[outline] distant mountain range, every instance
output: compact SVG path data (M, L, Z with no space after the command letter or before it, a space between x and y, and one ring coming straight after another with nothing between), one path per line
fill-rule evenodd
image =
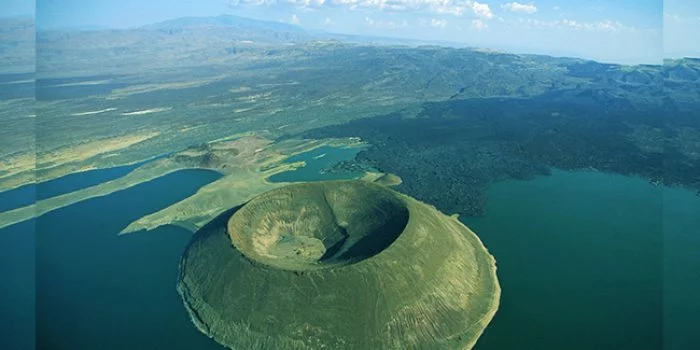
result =
M199 27L225 27L233 29L246 30L273 31L285 31L299 33L306 33L304 29L296 25L286 23L253 19L231 15L220 15L213 17L184 17L165 21L140 27L141 29L152 30L181 30L186 28Z
M0 65L3 72L33 71L35 56L40 70L55 75L104 73L135 73L139 71L165 67L200 66L214 63L223 64L232 60L253 60L260 57L294 57L324 50L319 46L339 44L425 46L431 46L440 51L440 46L466 48L465 44L451 43L434 43L416 40L339 34L306 30L294 24L258 20L230 15L222 15L213 17L184 17L131 29L110 29L99 26L84 26L51 30L41 30L35 35L36 26L31 18L0 19ZM625 81L647 81L648 67L642 65L634 72L613 68L622 66L596 63L586 60L579 61L588 63L570 67L578 74L598 74L624 76ZM666 73L666 78L695 80L696 71L687 66L697 67L696 60L680 64L677 60L667 62L675 66ZM39 53L35 55L34 44L35 37L41 42ZM494 53L498 51L477 49L481 52ZM571 59L562 58L559 62L566 62ZM514 58L528 55L513 55Z
M212 28L217 27L246 32L253 40L254 32L258 34L257 40L264 42L275 42L281 37L295 41L313 41L334 40L353 43L366 44L408 45L412 46L423 45L439 45L457 47L467 47L466 43L440 42L432 42L421 40L401 38L334 33L318 30L307 30L297 25L287 23L254 19L232 15L220 15L213 17L183 17L140 27L142 29L175 32L200 28ZM260 35L276 33L272 36L273 40L261 40ZM280 37L280 33L287 34Z
M0 18L0 73L6 73L33 72L35 65L35 27L33 19L26 17L18 17L16 18Z

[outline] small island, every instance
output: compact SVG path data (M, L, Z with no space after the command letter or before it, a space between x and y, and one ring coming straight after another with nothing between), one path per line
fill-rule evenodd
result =
M497 279L495 261L476 235L455 218L443 214L433 207L374 182L362 180L344 180L294 184L272 190L222 214L197 232L183 256L181 263L178 290L197 328L230 349L471 349L496 312L500 298L500 287Z

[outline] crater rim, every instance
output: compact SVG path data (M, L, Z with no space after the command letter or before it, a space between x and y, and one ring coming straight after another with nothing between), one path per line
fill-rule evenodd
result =
M396 193L380 185L360 180L339 180L311 183L298 183L272 190L255 197L245 204L228 219L226 227L228 236L233 248L252 262L270 268L300 273L329 268L335 269L356 264L379 255L393 244L405 230L409 220L409 209L404 200Z

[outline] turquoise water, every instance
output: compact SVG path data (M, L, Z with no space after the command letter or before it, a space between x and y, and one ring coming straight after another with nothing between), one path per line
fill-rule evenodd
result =
M118 232L135 219L165 207L192 194L200 187L220 177L216 172L185 170L103 197L91 199L47 213L35 220L38 237L36 244L36 288L41 291L36 298L37 317L36 322L37 349L221 349L218 345L197 331L193 326L175 289L179 258L191 236L186 230L171 226L125 236L117 236ZM11 235L17 225L0 231L0 238L14 241L14 245L0 244L0 257L14 254L17 244L32 247L31 235ZM25 280L27 271L33 270L29 259L16 257L14 266L0 265L3 279ZM15 308L23 313L31 310L33 297L15 301ZM15 319L6 319L3 314L1 329L14 329ZM0 344L23 341L23 337L10 335L10 339L3 339ZM16 285L4 286L14 295L23 295ZM6 349L31 349L30 343L26 342L20 347L0 347Z
M347 148L339 147L323 146L318 148L289 158L285 163L292 163L302 161L306 161L306 166L274 175L268 179L272 182L290 182L349 179L361 175L361 173L349 173L327 174L322 173L323 170L337 164L338 162L352 160L363 148Z
M486 217L463 219L482 239L497 260L499 277L503 290L501 308L477 345L478 350L519 349L662 349L666 329L666 349L687 349L700 340L692 330L696 325L699 300L695 291L700 290L697 253L700 249L699 221L700 201L691 191L673 189L664 191L641 179L591 172L569 172L555 171L551 177L540 177L530 181L508 181L496 184L489 190ZM667 274L664 279L664 261Z

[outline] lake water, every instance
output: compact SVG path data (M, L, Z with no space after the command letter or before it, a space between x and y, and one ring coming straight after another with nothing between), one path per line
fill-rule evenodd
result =
M51 180L43 182L37 184L36 197L38 201L96 185L122 177L143 164L142 162L136 164L107 168L90 170L74 173Z
M0 212L2 212L27 206L38 200L42 200L96 185L119 178L127 174L142 165L154 159L129 165L91 170L73 173L54 179L34 184L23 185L17 188L6 191L0 192Z
M33 98L35 95L35 73L20 73L0 74L0 101L5 100L21 98Z
M30 205L36 201L36 184L28 184L6 191L0 192L0 212L8 211L14 209L24 207Z
M700 322L700 198L687 191L680 189L664 190L663 212L664 252L664 350L683 350L693 348L700 344L700 333L697 328Z
M192 325L175 289L179 258L191 236L185 229L169 226L149 232L117 237L118 232L135 219L165 207L192 194L200 187L220 177L216 172L185 170L103 197L91 199L47 213L35 220L38 237L36 244L36 288L41 291L36 298L37 317L36 322L37 349L221 349L218 345L197 331ZM23 258L21 252L15 253L18 246L26 250L34 247L29 234L20 235L16 232L23 223L0 230L0 255L4 261L10 256L14 263L10 266L4 262L0 267L4 282L31 278L27 271L33 271L32 260ZM20 300L16 297L13 318L2 317L2 330L11 330L23 327L15 323L17 315L34 315L31 311L33 298L26 297ZM28 342L21 340L35 327L31 327L11 339L5 333L1 343L22 343L15 347L0 346L5 349L34 349ZM8 291L10 295L29 295L17 289L28 289L26 282L3 285L3 296Z
M303 161L307 164L297 169L280 173L270 177L268 181L275 182L289 182L312 181L327 180L350 179L362 175L359 173L330 173L324 174L322 171L334 165L339 162L352 160L363 149L359 147L354 148L340 147L323 146L316 149L293 156L286 160L286 163L291 163Z
M25 350L35 349L35 223L34 219L0 230L0 345L0 349Z
M699 221L700 201L691 191L677 189L667 190L650 185L646 180L592 172L571 172L555 171L551 177L541 177L531 181L508 181L496 184L491 188L485 217L464 220L482 239L497 260L499 277L503 291L501 306L494 320L478 343L477 350L524 349L687 349L700 341L693 329L697 324L700 301L694 291L700 290L699 265L696 252L700 251Z
M476 347L480 350L541 349L661 349L665 334L665 349L687 349L700 341L695 330L700 303L695 292L700 288L700 264L696 256L700 246L700 199L691 192L679 189L663 190L640 179L598 173L555 171L552 176L526 181L508 181L492 185L485 218L465 218L466 223L478 233L497 260L503 292L501 308ZM116 234L131 221L181 200L221 175L209 171L185 170L100 198L90 199L46 214L40 218L0 230L0 267L3 316L0 321L0 349L33 349L34 320L38 349L223 349L194 328L175 289L179 258L192 234L173 225L125 236ZM39 234L36 244L37 319L33 313L34 289L34 223Z
M72 173L58 178L38 183L36 186L36 196L37 200L41 200L68 193L90 187L122 177L144 164L168 157L172 153L165 153L133 164L104 168L95 169Z

